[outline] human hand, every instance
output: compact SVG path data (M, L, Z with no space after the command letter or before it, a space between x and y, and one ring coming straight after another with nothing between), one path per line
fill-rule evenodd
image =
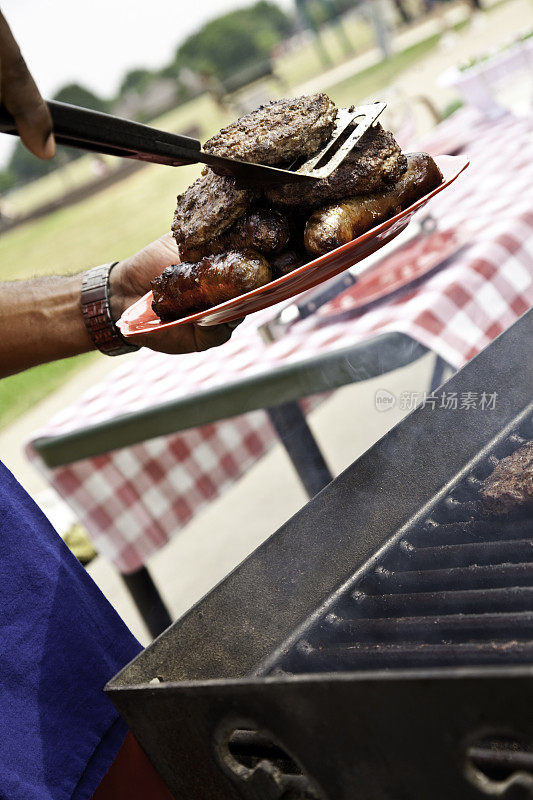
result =
M55 155L55 142L52 130L52 120L48 109L28 69L7 22L0 11L0 99L15 120L21 140L30 152L42 159L49 159Z
M114 320L118 319L127 308L150 290L150 281L159 275L166 267L177 263L179 258L175 242L171 234L167 233L144 248L133 256L122 261L113 268L110 274L110 288L111 312ZM177 326L168 330L155 330L145 337L135 336L135 343L157 351L168 353L186 353L204 350L223 344L230 338L235 323L212 326L201 326L191 323Z

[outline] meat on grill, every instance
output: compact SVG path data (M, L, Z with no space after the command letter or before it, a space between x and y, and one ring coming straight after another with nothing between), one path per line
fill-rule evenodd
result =
M161 320L175 319L214 306L267 283L271 280L272 274L268 263L264 257L252 250L239 251L230 251L201 259L198 263L185 262L165 268L162 274L151 282L153 297L152 307Z
M216 174L208 167L203 173L183 194L178 196L172 227L172 231L178 246L186 242L188 247L198 247L220 235L244 214L255 198L257 193L250 188L238 188L233 178Z
M180 258L185 261L199 261L202 257L230 250L241 250L250 248L267 255L278 253L286 246L289 238L289 222L286 215L277 210L266 207L257 207L247 212L241 217L227 230L219 236L211 239L203 244L195 246L186 241L179 245Z
M395 184L406 170L407 162L392 134L385 130L377 123L364 134L352 151L329 177L321 181L313 182L309 188L300 184L283 184L266 187L265 194L270 201L282 205L315 208L326 203L363 194L368 194L383 191Z
M325 93L318 93L313 95L271 102L246 115L224 128L217 134L206 142L203 148L205 152L221 156L266 164L279 165L289 163L301 156L311 156L329 140L333 131L338 109Z
M502 515L512 512L521 511L528 512L533 511L533 439L523 445L511 455L501 460L490 475L484 480L479 494L484 509L489 513L496 515Z
M377 224L389 218L412 202L430 191L442 182L442 175L432 158L424 153L407 154L407 170L393 188L387 191L367 196L360 196L327 206L314 212L309 219L305 227L304 242L306 250L310 255L318 256L352 240Z

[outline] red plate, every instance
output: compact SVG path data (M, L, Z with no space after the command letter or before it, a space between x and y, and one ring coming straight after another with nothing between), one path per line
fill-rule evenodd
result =
M444 177L443 183L401 212L348 243L259 288L206 310L169 322L161 322L151 307L152 293L148 293L125 311L117 324L124 336L134 339L138 335L144 335L156 329L160 330L193 322L207 326L230 322L295 296L329 279L373 253L395 237L407 226L415 212L421 208L435 195L450 185L469 164L468 158L461 156L438 156L435 160Z

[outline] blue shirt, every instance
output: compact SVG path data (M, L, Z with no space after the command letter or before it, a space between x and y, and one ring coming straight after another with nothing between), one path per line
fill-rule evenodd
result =
M83 568L70 552L44 515L7 469L0 462L0 800L86 800L91 797L117 753L127 729L103 691L105 683L139 652L141 647Z

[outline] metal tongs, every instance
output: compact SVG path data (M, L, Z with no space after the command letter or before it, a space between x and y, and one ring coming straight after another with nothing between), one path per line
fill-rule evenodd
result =
M201 142L192 138L159 130L140 123L127 120L103 113L55 101L49 101L48 106L52 117L55 136L57 143L95 152L172 166L179 166L201 162L210 166L217 172L232 175L241 183L249 185L271 183L294 183L326 178L341 162L385 108L385 103L376 103L339 110L335 129L331 138L323 148L302 164L298 161L286 169L236 160L203 152ZM0 132L18 135L14 119L4 107L0 105Z

